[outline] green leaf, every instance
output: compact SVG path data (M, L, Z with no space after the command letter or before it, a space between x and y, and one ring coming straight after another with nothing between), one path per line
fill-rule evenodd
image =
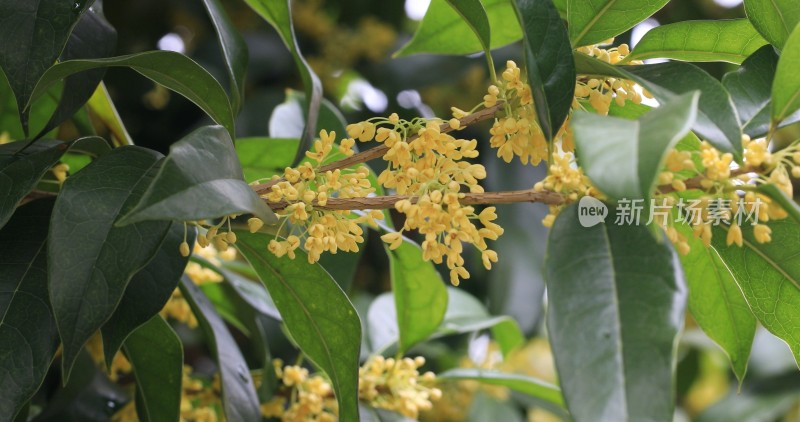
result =
M0 421L10 421L39 388L50 366L58 345L58 334L52 314L47 291L47 266L46 247L47 231L54 199L44 199L25 204L0 232L0 254L3 258L0 264L0 345L0 392Z
M680 257L689 289L688 307L694 319L705 333L720 346L729 357L734 373L741 384L744 379L756 329L756 320L749 308L731 272L715 249L704 246L702 241L693 234L690 226L683 224L675 224L675 228L685 236L691 248L689 255Z
M188 257L183 257L179 252L179 247L184 238L184 225L173 221L167 232L165 239L153 258L144 269L135 274L129 283L115 311L101 329L106 364L110 367L114 357L119 349L131 333L149 320L161 310L170 298L188 262ZM187 236L189 245L193 245L196 231L192 227Z
M571 108L574 96L575 75L575 66L567 30L551 0L515 0L520 22L524 33L523 43L525 55L527 74L539 123L546 139L551 140L562 126Z
M753 138L762 137L768 133L771 120L771 92L778 61L778 56L772 46L768 45L761 48L745 60L739 69L725 74L722 80L723 85L728 91L737 110L739 121L744 133ZM800 113L796 113L783 121L781 126L787 125L800 120Z
M233 214L251 213L268 224L277 223L277 218L273 212L244 181L244 177L228 132L219 126L206 126L192 132L181 140L171 145L169 154L160 170L139 203L119 223L123 225L146 220L170 220L193 221L220 217Z
M474 380L485 384L503 386L523 394L551 403L560 407L564 407L564 400L558 387L544 381L532 377L516 374L506 373L494 370L486 370L478 368L458 368L449 370L437 375L437 379L442 380Z
M524 422L523 417L514 401L495 397L484 391L477 390L473 395L471 402L468 407L468 413L464 422L484 422L490 420L499 420L505 422Z
M732 389L728 395L708 407L693 420L697 422L726 422L730 421L743 422L773 422L790 415L791 409L796 406L800 393L800 384L796 372L789 372L779 376L765 377L744 385L739 392Z
M293 260L286 257L278 258L265 249L272 237L261 233L252 234L246 231L236 231L238 239L235 245L251 265L269 292L282 316L286 328L304 354L329 376L337 398L341 420L358 420L358 363L361 340L361 325L358 315L346 295L319 265L308 264L306 254L299 250L295 252L297 256Z
M4 226L14 213L18 203L32 190L36 187L39 181L50 168L56 164L67 149L67 144L57 141L46 140L35 143L31 145L21 153L17 153L28 143L21 141L0 145L0 227Z
M252 183L257 180L268 179L274 175L282 175L286 167L290 165L299 144L299 139L269 138L254 137L250 138L238 138L236 144L236 152L242 168L245 181Z
M283 41L292 54L296 65L300 72L304 87L306 97L309 101L306 116L306 124L300 144L292 164L296 166L305 156L305 152L309 150L317 134L316 129L322 97L322 84L301 53L296 39L292 22L291 10L289 6L290 0L244 0L250 7L277 30Z
M692 129L718 149L724 152L731 152L738 160L742 157L741 133L735 109L727 92L719 81L693 64L682 62L670 62L650 65L630 66L614 66L580 53L574 55L578 75L611 76L633 80L650 91L660 103L668 102L676 96L697 90L701 91L697 119Z
M0 125L12 140L22 140L27 138L27 134L24 129L20 120L20 114L18 110L15 97L6 79L4 74L0 71ZM54 86L52 90L33 103L28 114L28 126L30 130L35 131L45 125L57 106L58 98L58 94L62 87L60 86Z
M269 134L271 138L301 138L306 124L306 117L302 111L308 107L305 94L294 90L288 90L285 101L276 107L270 116L269 123ZM334 104L323 98L321 102L317 124L313 131L315 137L323 129L336 132L340 138L346 136L346 119ZM291 156L286 166L291 165Z
M699 93L694 92L680 96L635 120L613 117L607 117L585 112L575 113L571 124L577 150L580 154L578 158L585 171L596 187L611 198L642 198L647 202L656 186L666 153L678 143L688 132L695 120Z
M489 56L491 48L491 36L490 23L484 7L479 0L446 0L449 5L460 15L463 20L470 28L479 41L484 52Z
M35 99L44 93L54 84L76 73L94 69L110 67L128 67L157 83L183 96L198 106L216 122L224 126L230 134L234 134L233 113L227 95L215 78L190 58L182 54L169 51L148 51L146 52L116 57L88 60L69 60L57 64L48 69L36 86L31 97Z
M481 39L475 37L473 29L446 0L433 0L411 41L393 55L399 57L423 53L458 55L465 55L479 52L485 49ZM490 40L490 47L494 49L508 44L518 40L523 36L517 21L512 0L483 0L482 3L489 22L490 34L483 41Z
M76 357L86 342L114 312L132 276L144 267L155 254L163 240L169 226L169 222L144 222L124 227L115 227L115 221L133 207L139 200L152 179L160 154L140 147L123 147L114 150L67 179L56 202L50 226L48 248L48 267L50 298L63 346L62 366L64 379L68 379Z
M754 52L767 43L747 19L734 19L730 20L709 20L685 21L659 26L647 32L623 62L656 58L666 58L678 60L698 62L719 61L740 64Z
M88 102L87 105L97 118L109 131L111 135L110 138L114 146L133 145L133 142L124 125L112 101L104 83L101 82Z
M772 221L767 224L772 231L772 241L764 244L756 242L751 225L742 225L743 247L725 245L728 227L723 225L715 226L711 243L731 271L754 315L764 327L789 345L797 362L800 362L800 326L796 322L800 317L800 257L795 253L800 245L800 223L789 219Z
M642 420L665 421L673 418L676 338L683 325L686 291L678 258L668 244L657 241L645 225L613 225L602 223L588 228L582 227L578 220L578 206L574 204L562 210L550 231L546 264L548 295L548 330L563 394L571 414L576 421L637 421Z
M249 55L246 43L228 16L219 0L202 0L218 36L229 80L230 86L231 105L235 115L240 110L244 96L245 78Z
M597 1L575 0L567 0L567 17L570 39L575 47L599 43L607 39L621 34L652 15L667 4L669 0L601 0Z
M106 57L113 55L116 49L117 35L116 31L105 19L101 11L91 8L84 14L75 27L61 55L60 60L85 59L94 59ZM72 116L89 100L105 74L105 68L99 68L69 76L65 79L63 92L57 108L49 120L36 137L41 136Z
M784 45L797 24L800 22L800 4L793 0L745 0L744 3L746 15L756 29L763 35L766 40L779 49L784 50Z
M405 352L413 346L429 337L437 328L443 319L447 308L448 298L447 290L439 274L431 262L422 259L422 251L418 245L410 241L405 241L395 250L386 249L390 260L390 267L394 299L397 321L400 351Z
M183 368L183 348L180 339L170 326L159 315L155 315L144 324L131 333L125 342L125 353L131 364L136 381L136 399L143 403L137 403L137 411L145 410L146 414L138 413L139 419L143 421L178 420L180 415L182 392Z
M798 25L791 34L787 41L777 65L774 82L772 88L772 125L775 126L791 115L800 108L800 80L797 76L797 70L800 66L800 25ZM800 6L796 9L800 12Z
M1 0L0 5L0 57L0 65L8 80L15 97L23 127L26 135L28 131L27 106L38 80L60 55L73 28L92 1L83 0L77 1L49 0Z
M233 337L212 305L198 287L188 277L184 276L179 284L181 292L189 304L198 322L206 337L208 346L217 364L220 375L222 390L222 401L226 419L232 421L260 421L261 417L255 387L247 365Z

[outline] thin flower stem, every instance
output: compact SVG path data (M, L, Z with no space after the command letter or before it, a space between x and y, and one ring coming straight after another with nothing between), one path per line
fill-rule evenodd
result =
M382 157L389 150L384 144L323 166L318 169L316 173L323 173L337 169L346 168L378 158ZM488 119L493 118L497 111L502 108L502 102L495 105L484 109L459 119L461 128L469 126ZM258 195L262 195L270 192L272 186L284 180L281 178L264 183L251 186ZM449 132L453 130L446 121L440 126L440 131L444 133ZM414 140L417 136L416 134L408 139L408 141Z

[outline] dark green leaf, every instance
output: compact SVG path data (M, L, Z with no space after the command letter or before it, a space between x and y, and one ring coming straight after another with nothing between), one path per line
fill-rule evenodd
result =
M694 92L680 96L656 109L645 114L637 120L602 116L591 113L575 113L571 124L577 150L580 154L578 158L586 173L598 189L613 199L632 198L642 198L647 202L656 186L666 153L676 145L678 141L688 133L696 117L699 92Z
M765 328L786 342L791 349L797 362L800 362L800 325L796 324L800 316L800 257L796 253L800 244L800 223L789 219L768 222L771 231L772 242L761 244L755 240L752 227L746 224L742 225L743 239L743 247L727 246L725 242L728 228L724 225L715 226L713 234L712 244L732 273L753 313Z
M167 302L176 287L188 261L188 257L183 257L179 252L179 247L184 238L184 227L182 223L170 223L170 227L163 242L153 258L146 267L134 275L127 287L115 311L102 328L103 348L107 365L111 365L114 357L126 338L135 330L149 320L161 310ZM193 245L196 231L193 227L187 235L189 245Z
M745 0L744 3L746 15L758 31L763 35L766 40L779 49L783 49L786 41L800 20L800 4L793 0Z
M430 261L423 260L422 251L419 246L409 241L404 241L397 249L393 250L386 249L389 256L392 282L392 288L397 316L397 324L399 328L399 345L401 353L406 351L415 344L428 338L437 328L443 319L447 308L448 299L447 290L438 272Z
M723 85L728 91L737 110L739 121L744 133L753 138L762 137L768 133L771 119L771 94L773 81L778 61L778 56L772 46L768 45L761 48L745 60L737 71L727 73L722 80ZM800 120L800 112L784 120L783 125L790 124Z
M185 97L203 110L216 122L224 126L230 134L234 134L233 115L230 103L224 89L220 85L205 69L183 54L169 51L147 51L147 52L115 57L90 60L72 60L59 63L48 69L36 86L31 97L35 99L46 91L54 84L76 73L94 69L110 67L128 67L157 83Z
M576 421L637 421L641 420L672 421L674 401L673 382L674 378L676 337L683 326L686 291L678 258L669 245L657 241L645 225L613 225L602 223L586 228L578 222L578 205L572 205L561 211L550 232L546 265L548 293L548 329L563 393L570 412Z
M115 51L117 38L116 30L105 20L98 2L95 6L89 9L77 23L61 55L60 60L85 59L94 59L107 57L113 55ZM105 74L105 68L100 68L72 75L65 79L63 92L57 108L46 125L41 130L37 136L38 137L54 128L77 112L90 98Z
M524 36L524 48L527 72L537 116L543 133L548 140L552 139L561 127L570 110L574 96L575 75L575 66L567 30L551 0L515 0Z
M247 4L278 31L284 43L290 51L300 72L308 101L308 110L306 114L306 124L301 141L292 165L298 164L305 156L305 151L309 150L316 135L316 128L322 96L322 85L319 79L308 64L300 51L295 36L289 4L290 0L244 0Z
M652 15L667 4L669 0L603 0L597 1L575 0L568 0L566 8L570 39L575 47L599 43L607 39L621 34Z
M306 254L300 250L296 250L297 257L293 260L286 257L279 258L267 251L266 246L273 237L259 233L253 234L246 231L236 231L238 238L236 247L251 265L267 288L283 319L286 328L301 350L330 377L338 401L341 420L358 420L358 362L361 339L361 325L358 315L346 295L319 265L308 264Z
M772 88L772 125L775 126L794 113L800 108L800 78L797 78L797 71L800 66L800 25L797 25L787 41L777 65L774 81ZM797 7L798 15L800 15L800 7Z
M137 403L137 411L145 410L144 414L138 413L140 421L179 420L182 396L183 364L183 349L181 341L169 325L159 315L155 315L144 324L138 327L125 341L125 353L131 364L136 381L137 399L143 403Z
M247 46L244 40L235 27L228 16L219 0L203 0L203 2L218 36L229 78L231 103L234 113L236 113L240 110L244 94L246 70L249 56Z
M8 80L16 100L24 130L26 134L28 129L27 106L38 80L60 55L73 28L84 12L92 4L91 0L70 1L58 0L1 0L0 5L0 57L0 65Z
M433 0L411 41L395 53L395 57L424 53L456 55L464 55L483 51L484 47L479 39L474 36L473 30L463 18L445 0ZM489 21L490 31L491 48L498 48L518 40L523 36L513 8L513 0L483 0L482 3Z
M170 152L152 184L135 208L119 222L123 225L145 220L170 220L193 221L220 217L233 214L252 213L268 224L276 223L277 218L272 211L244 181L244 177L228 132L218 126L205 126L191 133L179 141L171 145Z
M689 225L677 224L674 226L686 237L691 249L688 255L680 257L689 289L689 309L695 320L705 333L721 347L729 357L733 371L740 383L744 380L756 327L756 320L749 308L733 276L717 252L712 248L705 247L700 239L694 236Z
M349 292L356 274L360 260L364 253L364 248L360 248L358 252L346 252L338 251L337 254L323 254L320 258L319 263L330 275L345 292Z
M251 321L256 317L254 311L250 305L239 296L232 286L226 283L204 283L200 286L200 289L213 306L215 310L223 320L250 338L253 334L251 331Z
M23 141L0 145L0 227L3 227L15 211L17 205L29 192L35 188L39 181L50 168L56 164L67 149L67 144L50 140L41 141L31 145L21 153L17 153L28 143Z
M732 153L739 160L742 154L741 133L735 109L729 95L720 82L693 64L682 62L670 62L650 65L632 66L614 66L577 52L574 57L578 74L619 77L635 81L647 89L662 103L668 102L676 96L697 90L701 92L698 107L697 119L692 129L700 136L708 141L719 150Z
M491 33L489 20L485 10L480 0L446 0L449 5L460 15L463 20L470 28L479 41L484 52L489 56L491 48Z
M0 264L0 345L0 392L0 421L10 421L39 388L54 356L58 343L58 333L51 312L47 290L47 264L46 247L47 231L54 200L44 199L25 204L0 232L0 254L3 258Z
M189 304L205 335L210 349L218 366L221 381L223 406L227 420L248 422L261 420L258 400L254 384L247 365L234 339L212 305L201 291L188 277L184 276L179 284L182 294Z
M437 379L446 380L473 380L478 381L484 384L504 386L516 391L548 402L563 407L564 405L564 400L558 387L551 384L535 378L527 376L502 372L494 370L485 370L477 368L458 368L449 370L437 375Z
M50 226L48 248L48 266L50 298L63 346L62 364L64 379L68 378L76 357L86 342L114 312L132 276L144 267L155 254L163 240L169 226L169 222L144 222L124 227L114 225L119 216L129 211L140 199L153 177L160 154L140 147L122 147L114 150L67 179L56 202Z
M663 58L697 62L720 61L740 64L755 51L767 43L747 19L734 19L728 20L684 21L656 27L647 32L624 61Z

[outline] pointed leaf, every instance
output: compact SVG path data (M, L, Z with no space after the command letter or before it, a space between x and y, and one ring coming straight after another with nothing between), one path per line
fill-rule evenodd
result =
M111 141L114 146L133 145L133 142L124 125L112 101L104 83L101 82L88 102L87 106L109 131L111 135Z
M602 116L590 113L575 113L571 125L574 135L576 147L580 154L578 158L586 173L598 189L613 199L640 198L647 201L655 187L666 153L678 143L688 132L695 119L699 92L694 92L680 96L635 120Z
M18 204L29 192L35 188L39 181L50 168L56 164L67 149L67 144L57 141L47 141L38 141L30 146L21 153L17 153L28 143L21 141L0 145L0 227L4 226L12 216Z
M551 0L515 0L524 36L523 41L528 78L538 119L545 138L551 140L562 126L570 110L574 96L575 75L575 66L567 30Z
M485 46L482 41L474 36L474 31L470 26L446 0L433 0L412 39L393 55L399 57L423 53L458 55L467 55L485 50ZM498 48L518 40L522 37L522 32L516 18L512 0L483 0L482 3L489 22L490 34L487 39L491 49Z
M236 342L213 306L197 286L188 277L184 276L179 284L181 292L189 304L198 322L206 337L208 346L218 366L222 390L222 399L226 420L248 422L261 420L258 400L250 371Z
M214 77L198 64L185 55L170 51L148 51L146 52L116 57L88 60L71 60L59 63L48 69L36 86L31 98L37 98L45 92L54 84L74 74L89 70L111 67L128 67L157 83L183 96L198 106L216 122L222 125L233 135L234 130L232 109L226 93Z
M548 293L548 329L563 393L570 412L576 421L665 421L673 419L674 401L674 376L677 335L682 327L686 296L683 278L677 256L668 244L658 242L644 225L613 225L602 223L586 228L578 222L578 205L572 205L561 211L550 232L546 265Z
M233 214L251 213L268 224L276 223L277 218L273 212L246 183L228 132L219 126L206 126L194 131L170 147L170 152L157 175L136 207L119 222L124 225L146 220L170 220L193 221L220 217Z
M742 226L743 238L743 247L725 245L728 227L724 225L715 226L712 240L712 244L731 271L754 315L764 327L789 345L798 363L800 363L800 322L800 257L796 253L800 245L800 223L790 219L771 221L767 224L772 231L772 241L764 244L758 243L753 236L753 228L746 224Z
M567 0L567 19L569 26L570 39L575 47L599 43L607 39L621 34L652 15L667 4L669 0L601 0L597 1L575 0Z
M800 4L793 0L745 0L744 4L747 17L763 36L766 40L779 49L784 49L784 45L797 24L800 22Z
M219 0L202 0L205 6L217 34L228 74L230 86L231 105L235 114L240 110L244 95L246 70L248 62L249 55L246 43L228 16Z
M141 421L179 420L182 396L183 364L183 348L180 339L170 326L159 315L155 315L145 323L132 332L125 342L125 353L131 364L136 381L136 389L137 411L145 410L145 414L138 413Z
M169 226L169 222L144 222L124 227L113 225L119 216L128 212L141 197L152 179L160 154L140 147L123 147L114 150L67 179L56 202L50 226L48 248L48 266L50 298L63 346L63 376L67 380L76 357L86 342L114 312L132 276L144 267L154 255L162 242Z
M797 69L800 68L800 26L798 24L787 41L777 65L774 82L772 88L772 125L776 125L800 109L800 78L797 78ZM800 13L800 6L797 7L798 13Z
M668 102L676 96L697 90L701 92L698 107L697 120L692 128L698 135L707 140L718 149L724 152L731 152L738 160L742 157L741 133L735 109L729 95L720 82L693 64L682 62L670 62L650 65L630 66L615 66L577 52L574 56L578 75L612 76L632 80L650 91L660 103Z
M390 267L395 308L397 312L397 325L399 329L399 345L401 353L406 351L416 344L426 339L436 330L443 319L447 308L448 299L447 290L439 274L431 262L423 260L421 247L410 241L404 241L399 248L392 250L386 248L390 261Z
M456 11L470 28L479 41L483 50L486 54L490 54L491 46L491 37L490 24L485 9L479 0L446 0L449 5Z
M648 31L636 45L633 51L625 58L625 62L655 58L666 58L678 60L696 62L719 61L741 64L747 57L767 43L747 19L684 21L660 26Z
M57 0L1 0L0 5L0 57L0 65L8 80L17 103L25 134L28 130L27 106L38 80L60 55L71 32L83 13L91 5L92 0L69 1Z
M740 383L744 380L756 328L756 321L732 274L715 249L704 246L701 240L693 235L691 227L684 224L675 224L676 229L685 235L691 248L689 255L680 257L689 289L688 305L693 317L703 331L722 348L729 357L733 371Z
M302 78L306 97L309 101L306 116L306 124L300 144L292 164L293 166L299 163L305 156L305 152L309 150L317 134L316 129L322 95L322 84L301 53L296 39L292 22L291 10L289 6L290 0L244 0L250 7L277 30L285 44L292 54Z
M94 59L106 57L113 55L116 47L117 35L116 31L106 20L102 13L101 1L87 11L77 23L61 55L60 60L85 59ZM57 108L46 125L42 128L37 136L41 136L54 128L77 112L91 97L105 73L105 68L99 68L69 76L65 79L63 92Z
M163 242L153 258L144 269L135 274L128 285L120 302L113 314L103 326L101 330L106 363L110 366L117 352L130 334L139 327L146 323L164 307L176 287L188 261L188 257L183 257L179 252L179 247L184 238L184 228L183 224L172 222ZM188 245L193 245L196 231L192 228L188 234Z
M44 199L25 204L0 232L0 309L0 357L0 409L0 421L11 421L14 417L39 388L50 366L58 345L58 334L52 314L47 291L47 264L46 247L47 231L54 200Z
M437 379L446 380L474 380L484 384L503 386L520 393L551 403L560 407L564 407L564 400L558 387L546 382L532 377L516 374L506 373L494 370L487 370L476 368L458 368L449 370L437 375Z
M252 234L246 231L236 231L238 239L235 245L251 265L269 292L282 316L286 329L307 357L326 373L330 379L339 405L339 417L343 420L358 420L358 363L361 340L361 325L358 315L346 295L319 265L308 264L306 254L298 249L294 260L285 256L280 258L267 251L266 246L273 237L260 233Z

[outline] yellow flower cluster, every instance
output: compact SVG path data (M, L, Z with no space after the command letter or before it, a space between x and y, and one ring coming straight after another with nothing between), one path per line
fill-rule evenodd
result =
M401 199L395 205L395 209L406 216L402 230L383 235L382 239L394 250L402 244L402 235L404 231L416 230L425 237L422 246L424 259L439 263L445 262L450 271L450 280L453 285L458 285L460 280L469 278L469 272L464 268L463 243L471 243L480 250L483 264L488 270L497 259L496 252L487 248L486 239L496 240L504 230L493 221L496 217L494 206L487 208L478 214L474 207L461 205L460 200L463 196L462 190L480 193L484 189L477 183L486 177L486 170L481 164L472 164L465 159L478 157L477 140L458 139L442 131L440 120L403 122L395 113L377 124L367 121L348 126L348 135L362 141L375 140L384 144L388 149L383 158L389 165L378 177L378 182L402 195L412 195L412 199ZM447 123L452 130L459 129L460 122L454 118ZM481 223L481 229L475 223L475 219ZM415 132L415 137L407 134Z
M160 312L161 316L165 318L170 318L183 323L192 328L197 328L198 322L189 305L183 297L179 289L176 288L172 293L171 297ZM231 261L237 258L235 249L227 248L227 243L224 251L219 251L213 246L207 245L203 247L197 242L194 247L194 254L198 255L216 266L220 266L223 261ZM184 272L196 284L201 285L207 283L213 283L220 282L224 279L220 274L195 262L189 262Z
M431 372L420 374L418 369L424 365L426 360L422 357L397 359L374 356L367 361L359 370L359 398L374 407L390 410L412 419L417 419L420 411L432 409L432 402L441 398L441 390L432 386L435 381L435 374Z
M548 157L548 144L536 120L530 86L523 81L520 68L512 61L507 61L506 67L496 85L490 85L484 99L483 106L492 107L499 101L504 101L504 116L496 119L490 131L490 145L497 149L497 156L510 163L516 155L523 164L537 165Z
M603 78L579 77L576 82L573 108L582 108L579 102L586 99L594 110L601 115L607 115L612 101L615 101L618 106L624 106L626 101L631 101L636 104L642 103L642 96L637 90L637 86L633 81L608 77ZM580 47L577 51L611 64L616 64L623 60L630 52L628 44L622 44L617 47L605 49L600 47L613 44L613 38L596 45ZM631 61L626 64L642 64L642 61ZM643 89L643 93L647 98L652 98L647 91Z
M591 184L590 180L583 172L582 168L576 165L573 159L572 153L566 153L564 154L554 154L547 176L541 181L534 185L534 192L550 191L557 192L564 194L569 201L575 201L584 196L592 196L602 199L602 195ZM549 214L542 220L542 224L546 227L551 227L555 220L563 205L551 205L549 208Z
M664 169L659 176L659 185L668 186L675 192L657 192L655 197L657 202L669 207L678 206L680 212L678 220L690 225L694 234L706 246L710 246L713 235L712 226L727 223L726 245L742 246L743 241L741 225L752 224L754 239L760 243L770 242L772 231L766 223L771 220L779 220L787 217L788 213L771 198L754 190L759 185L771 183L791 198L793 191L790 175L800 175L800 147L796 144L773 154L769 152L766 138L752 140L745 134L742 139L744 149L743 162L736 172L732 169L733 156L729 153L721 153L706 141L701 142L699 151L669 151ZM664 228L668 237L682 254L687 254L690 250L686 237L675 228L672 219L663 217L655 221ZM687 200L678 195L688 190L693 190L692 200Z
M274 360L274 365L277 377L282 383L276 395L269 401L261 405L262 416L279 418L284 422L301 422L306 421L333 422L337 421L338 407L331 384L323 377L319 375L310 376L308 370L299 366L283 366L281 360Z
M355 169L339 169L323 172L319 169L329 157L335 146L345 156L352 155L355 140L351 138L343 139L339 145L335 145L335 133L322 130L311 151L306 152L308 160L296 168L285 168L283 179L271 186L271 191L265 195L265 199L277 209L276 213L283 218L283 223L291 223L289 233L284 240L273 239L268 246L269 251L278 256L286 255L290 258L294 258L296 249L302 245L308 254L308 260L312 263L317 262L324 251L335 253L340 250L347 252L358 252L358 244L364 241L363 230L359 224L363 223L374 225L376 219L383 219L383 213L376 210L357 215L348 210L332 210L324 208L330 198L363 198L375 192L368 178L370 171L365 165ZM248 221L251 231L256 231L264 224L254 217Z

